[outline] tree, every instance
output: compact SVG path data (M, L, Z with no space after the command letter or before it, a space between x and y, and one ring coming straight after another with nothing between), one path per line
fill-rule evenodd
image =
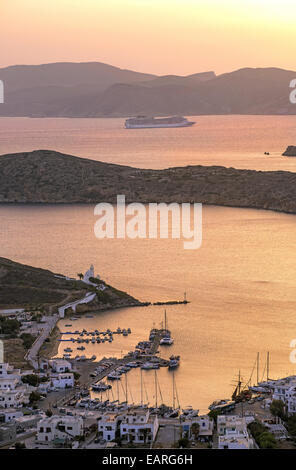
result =
M254 421L248 425L248 428L255 440L259 447L264 449L275 448L276 446L276 440L272 434L267 430L267 428L257 421Z
M7 335L11 335L15 336L19 332L20 324L18 320L12 319L7 319L3 317L0 317L0 330L1 334Z
M184 437L180 439L179 439L178 443L178 447L181 448L188 448L189 446L189 441L188 437Z
M16 442L15 445L15 449L26 449L26 447L25 443L20 442Z
M23 341L24 348L26 349L30 349L36 338L30 334L28 333L23 333L20 337Z
M222 413L218 410L211 410L208 414L208 416L214 420L215 424L217 423L217 416L221 414Z
M49 417L51 417L53 414L51 410L49 408L46 412L46 416Z
M41 399L41 395L38 393L34 391L32 391L29 398L30 403L32 404L40 400Z
M39 377L35 374L29 374L22 377L22 382L31 386L37 387L39 385L40 381Z
M276 440L274 436L269 432L264 432L259 436L258 441L259 447L263 449L271 449L276 447Z
M290 434L294 437L296 436L296 415L292 415L287 419L286 426L289 433Z
M283 401L279 400L273 400L270 406L270 411L273 415L278 417L282 419L285 419L286 414L285 411L285 405Z
M200 429L199 423L196 422L192 424L191 428L191 432L194 436L196 440L197 439L199 435L199 431Z
M83 273L78 273L77 276L78 276L80 280L82 280L84 276Z

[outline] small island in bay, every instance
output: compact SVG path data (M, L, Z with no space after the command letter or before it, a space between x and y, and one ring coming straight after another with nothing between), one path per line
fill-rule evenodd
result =
M283 154L283 156L294 157L296 157L296 146L288 146L286 150Z
M0 203L49 203L54 204L77 203L94 203L105 202L116 203L117 194L124 194L127 202L140 202L145 203L156 202L199 203L234 207L266 209L296 214L296 174L288 171L265 171L243 170L218 166L190 166L171 168L160 170L142 169L90 160L60 153L52 150L37 150L35 151L0 156Z

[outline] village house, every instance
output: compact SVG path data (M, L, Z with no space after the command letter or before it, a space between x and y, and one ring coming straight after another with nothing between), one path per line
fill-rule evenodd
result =
M247 427L247 423L246 418L243 418L236 415L218 415L217 420L218 446L219 449L249 449L254 448L254 442L252 438L250 438Z
M193 418L187 417L182 423L182 434L183 436L187 435L190 440L194 435L193 431L193 427L192 427L195 423L198 424L199 429L198 436L198 440L205 442L212 440L213 434L214 425L214 421L207 414L202 416L192 417Z
M0 391L3 390L9 390L7 389L14 390L21 382L21 376L20 371L19 369L15 369L7 363L0 363Z
M54 359L50 361L50 364L53 372L60 373L69 372L72 370L72 366L71 362L64 359Z
M154 441L159 427L159 424L157 415L150 416L149 410L143 409L135 409L129 411L123 415L122 420L120 426L120 437L125 439L136 444L150 443Z
M53 416L42 419L38 422L37 429L37 441L41 443L54 443L54 441L64 442L73 440L73 439L83 435L83 421L82 417L78 416L63 416L53 415Z
M58 373L60 374L55 374L50 376L50 380L53 388L63 389L68 388L73 388L74 386L74 374L72 373Z
M108 413L104 413L100 420L98 422L98 430L101 434L104 440L108 441L112 441L116 438L116 434L119 429L119 424L122 419L122 415L117 413L118 412L106 412Z
M5 409L0 409L0 423L8 423L13 421L17 419L18 418L23 416L23 412L17 409L11 408L7 408Z

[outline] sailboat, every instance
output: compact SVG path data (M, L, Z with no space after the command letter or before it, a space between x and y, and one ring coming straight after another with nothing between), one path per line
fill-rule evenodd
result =
M166 311L165 309L164 318L165 320L163 334L162 333L162 338L160 341L160 345L172 345L174 341L171 337L171 332L168 330L167 325L167 318Z
M180 405L177 390L175 379L175 375L173 371L172 384L173 392L173 396L172 409L168 411L164 414L164 418L177 418L179 415L180 409ZM178 406L176 409L176 399L177 401Z

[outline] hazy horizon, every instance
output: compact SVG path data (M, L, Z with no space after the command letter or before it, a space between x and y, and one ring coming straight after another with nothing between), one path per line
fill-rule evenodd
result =
M82 4L75 0L53 0L49 3L35 0L16 0L10 3L6 0L1 7L2 24L0 34L0 44L8 46L2 49L0 67L24 64L37 65L46 63L65 62L100 62L114 65L121 68L160 75L188 75L213 69L218 75L246 67L273 67L294 70L294 58L291 45L296 38L294 25L296 14L296 4L290 0L262 0L259 5L255 0L226 0L222 2L218 0L140 0L109 0L105 2L86 0Z

